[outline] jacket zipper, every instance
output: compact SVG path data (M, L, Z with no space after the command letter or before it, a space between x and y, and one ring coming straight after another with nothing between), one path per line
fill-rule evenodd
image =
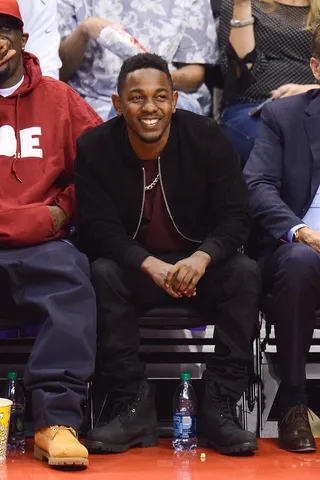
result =
M160 182L162 192L167 211L174 227L180 236L189 241L201 244L202 242L201 240L197 240L187 237L183 234L181 232L177 227L175 223L172 215L169 208L165 192L163 184L161 171L160 156L158 159L158 167Z
M133 239L135 239L138 233L141 223L143 215L144 206L145 200L145 195L146 179L145 170L146 169L142 168L143 182L143 187L142 204L140 214L137 227L133 237Z

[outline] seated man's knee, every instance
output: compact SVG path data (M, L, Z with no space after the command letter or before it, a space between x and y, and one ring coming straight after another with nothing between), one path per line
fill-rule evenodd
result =
M296 276L302 277L307 279L312 272L320 271L320 255L313 248L308 245L299 243L287 245L280 247L282 250L282 254L279 260L279 266L286 272L291 276L295 275Z
M65 274L65 276L76 277L83 279L82 275L79 276L79 269L89 280L90 276L90 269L88 257L70 243L61 240L59 241L46 242L36 247L39 261L45 261L45 265L51 265L54 271L59 271Z
M238 278L244 286L250 286L252 289L253 287L258 294L261 290L261 273L259 268L256 262L245 255L239 254L229 260L233 263L232 264L233 275Z
M94 286L99 285L102 281L104 285L107 284L111 285L115 283L120 274L121 270L117 263L109 259L105 258L99 258L91 264L91 278Z

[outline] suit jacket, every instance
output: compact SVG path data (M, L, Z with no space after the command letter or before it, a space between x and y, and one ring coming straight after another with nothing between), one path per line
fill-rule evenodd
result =
M280 243L280 238L285 238L289 230L301 222L312 202L320 182L320 90L312 90L304 94L290 97L267 104L264 108L262 114L262 126L260 135L256 142L244 171L249 190L251 211L255 224L258 228L260 244L269 252L273 251Z

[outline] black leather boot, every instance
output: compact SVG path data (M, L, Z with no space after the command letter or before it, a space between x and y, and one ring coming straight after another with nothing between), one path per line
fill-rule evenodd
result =
M302 404L291 407L289 407L283 411L280 417L278 425L279 431L279 445L282 449L293 452L314 452L316 449L316 444L311 429L308 416L308 407Z
M117 453L124 452L131 448L136 446L147 447L152 447L158 445L158 426L157 417L154 400L154 394L155 390L154 386L144 382L139 385L136 396L132 402L123 406L109 423L93 429L88 432L85 444L90 453L109 452L115 452Z
M236 402L228 397L221 397L214 393L214 386L211 382L206 385L206 393L203 399L199 413L198 420L198 430L199 446L206 448L210 447L222 454L229 455L249 454L258 449L255 435L253 433L243 430L237 417L236 412Z

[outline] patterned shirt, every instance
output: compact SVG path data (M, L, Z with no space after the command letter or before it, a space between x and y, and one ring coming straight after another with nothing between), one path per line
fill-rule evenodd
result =
M219 57L216 29L211 12L209 0L58 0L59 27L62 40L69 36L75 29L80 22L91 16L104 18L120 24L149 51L160 55L165 58L172 68L174 63L195 64L217 64ZM78 71L69 83L74 89L78 91L99 114L102 118L107 119L111 106L111 95L116 92L117 79L122 63L125 58L138 52L138 50L129 52L115 47L104 29L96 41L89 40L83 63ZM210 94L204 84L195 94L181 94L181 99L185 96L199 104L201 108L199 113L208 113L210 106Z
M311 84L316 83L309 65L311 50L312 32L305 29L309 7L299 7L277 3L275 9L270 12L270 6L259 0L252 0L253 15L255 19L254 28L256 47L248 62L254 65L249 72L245 63L237 58L235 52L229 44L230 23L233 13L233 0L222 0L220 7L219 39L221 51L221 66L225 79L226 88L225 97L226 103L243 102L241 103L261 102L269 97L271 91L285 84L291 83L300 84ZM237 81L236 74L237 65L240 65L241 78Z

